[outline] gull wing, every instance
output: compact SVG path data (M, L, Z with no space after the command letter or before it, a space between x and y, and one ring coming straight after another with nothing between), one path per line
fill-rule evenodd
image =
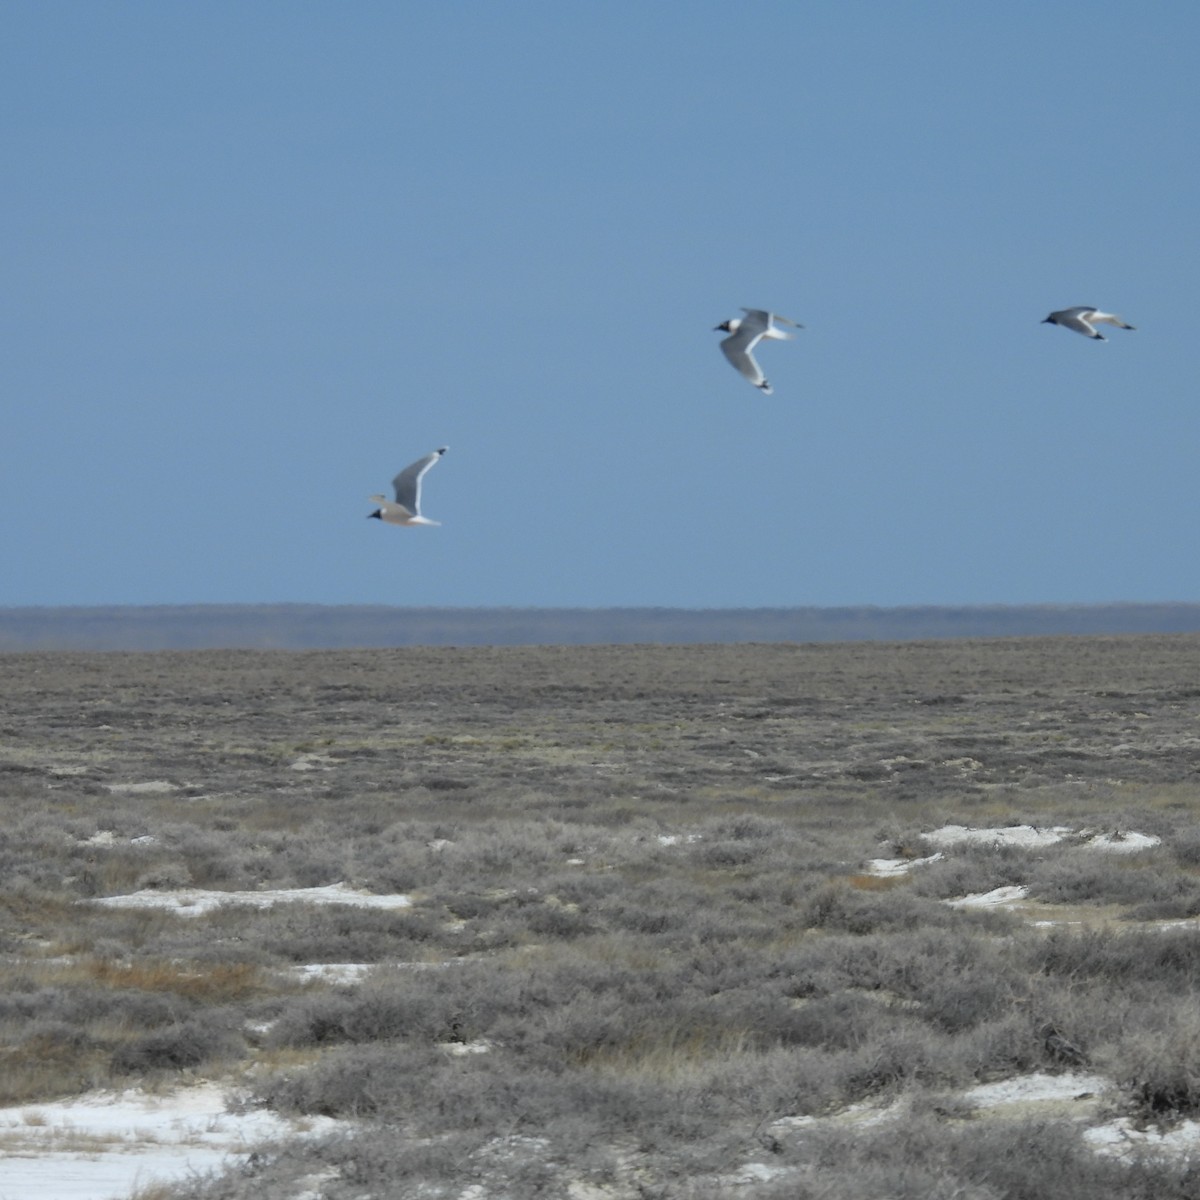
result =
M1093 326L1089 323L1089 319L1095 310L1086 306L1079 306L1059 311L1052 314L1056 323L1062 326L1094 339L1099 336Z
M798 328L803 328L803 326L789 318L764 310L742 309L747 315L742 323L743 327L750 326L761 330L763 337L774 340L790 340L795 336L780 329L775 323L778 322Z
M407 466L393 480L396 504L400 505L413 516L420 516L420 497L422 477L444 454L449 447L442 447Z
M771 394L772 390L751 352L764 335L765 329L753 327L749 316L739 329L718 344L727 359L742 376L766 394Z
M748 332L753 336L760 336L767 333L771 326L772 314L765 310L741 308L746 315L742 320L739 326L738 333Z
M1135 328L1128 324L1118 315L1099 311L1100 310L1092 310L1088 318L1093 323L1107 323L1129 331Z

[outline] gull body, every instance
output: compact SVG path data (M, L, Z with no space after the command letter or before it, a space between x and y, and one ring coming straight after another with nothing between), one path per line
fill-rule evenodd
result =
M752 352L762 339L789 340L795 335L780 330L775 323L780 322L798 328L804 328L791 319L767 311L743 308L745 318L732 318L715 327L715 331L725 331L730 335L720 342L720 348L728 360L743 377L765 394L770 395L773 390L754 357Z
M420 514L421 481L426 472L444 455L448 447L442 447L407 466L393 479L395 501L390 501L383 495L374 495L370 499L380 506L367 517L379 519L383 522L402 526L437 525L441 523L428 519Z
M1128 330L1135 330L1133 326L1128 324L1115 314L1107 313L1090 306L1079 306L1053 312L1041 323L1049 323L1067 328L1096 340L1108 340L1094 328L1097 323L1106 323Z

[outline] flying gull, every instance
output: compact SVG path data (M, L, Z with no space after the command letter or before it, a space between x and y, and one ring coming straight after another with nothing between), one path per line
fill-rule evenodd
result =
M1135 330L1133 326L1126 323L1119 316L1101 311L1091 306L1079 306L1053 312L1041 322L1062 326L1097 340L1108 340L1093 327L1098 323L1106 323L1128 330Z
M743 308L745 318L732 318L715 327L715 331L728 332L730 336L720 341L720 347L729 361L742 376L765 394L770 395L774 391L751 353L757 344L764 338L775 340L789 340L795 336L776 328L776 321L798 328L804 327L788 318L762 310Z
M384 522L403 526L426 525L439 525L440 523L420 515L420 498L422 477L445 453L448 447L442 447L407 466L393 480L395 502L390 501L383 495L374 495L370 499L379 505L375 512L368 514L368 518L377 518Z

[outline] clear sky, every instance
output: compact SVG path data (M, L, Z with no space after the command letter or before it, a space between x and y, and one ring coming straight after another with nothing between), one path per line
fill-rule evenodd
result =
M687 606L877 605L1200 600L1200 419L1196 389L1198 4L1152 0L933 2L458 3L282 0L2 0L0 14L0 136L5 149L0 556L0 605L286 602L442 605ZM776 394L761 396L724 362L713 327L743 306L773 308L808 327L760 354ZM447 443L451 450L425 479L424 509L442 528L404 530L364 519L401 466ZM1083 303L1121 313L1138 332L1109 329L1107 345L1039 322L1051 310Z

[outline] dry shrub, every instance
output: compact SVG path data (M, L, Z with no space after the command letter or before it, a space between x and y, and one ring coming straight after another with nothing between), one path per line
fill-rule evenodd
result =
M187 1019L133 1038L117 1046L112 1055L111 1069L119 1075L171 1071L176 1072L197 1068L213 1060L237 1057L242 1051L243 1043L217 1021L201 1019Z
M1200 1017L1194 1012L1194 1003L1182 1000L1177 1004L1151 1014L1159 1028L1152 1033L1142 1030L1125 1040L1115 1053L1114 1072L1135 1118L1169 1123L1200 1114Z
M1182 986L1193 990L1200 987L1200 931L1191 928L1161 930L1148 937L1142 932L1114 933L1095 931L1078 934L1068 931L1055 931L1042 941L1033 945L1032 959L1037 968L1053 975L1107 980L1110 987L1116 983L1159 984L1169 995Z
M976 1121L949 1124L915 1113L874 1127L827 1128L801 1139L802 1182L754 1193L765 1200L1042 1200L1049 1198L1100 1200L1186 1200L1196 1194L1187 1160L1135 1159L1127 1162L1096 1154L1069 1123L1046 1121Z

